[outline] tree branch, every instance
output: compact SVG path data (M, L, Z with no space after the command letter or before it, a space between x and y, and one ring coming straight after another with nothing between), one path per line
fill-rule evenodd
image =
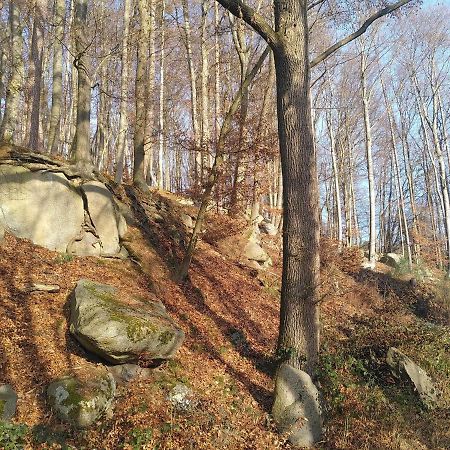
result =
M217 0L221 5L235 16L242 19L256 31L262 38L266 40L269 45L273 47L278 43L278 37L276 33L263 16L246 4L241 0Z
M412 1L413 0L401 0L397 2L378 11L368 18L358 30L337 42L315 58L310 62L310 67L312 68L327 58L339 49L360 36L365 33L371 24L378 19L394 11L404 5Z

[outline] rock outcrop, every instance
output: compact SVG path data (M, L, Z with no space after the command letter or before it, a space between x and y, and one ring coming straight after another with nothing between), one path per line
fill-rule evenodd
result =
M382 255L379 261L393 268L398 268L403 258L403 256L395 253L387 253L383 255Z
M136 298L128 298L126 302L121 300L116 289L112 286L97 283L87 280L79 280L70 301L70 331L83 347L112 363L136 363L142 356L149 360L168 359L172 358L184 340L184 332L177 327L167 313L163 304L159 301L151 302Z
M115 395L116 387L114 377L105 368L92 368L88 374L84 374L82 378L71 375L55 380L48 386L47 393L48 401L52 408L61 420L69 423L78 428L84 428L88 427L94 423L110 408Z
M119 240L126 231L126 223L115 204L114 198L105 185L97 180L70 179L63 169L52 168L52 170L35 170L36 163L20 164L16 161L0 160L0 230L6 230L18 237L29 239L36 244L58 252L80 255L113 255L120 252ZM28 157L34 160L47 159L39 155L29 154Z
M322 438L322 418L318 392L309 375L302 371L293 367L287 363L283 363L278 370L276 378L275 395L275 401L272 410L272 414L276 424L280 432L288 437L290 443L295 446L310 448Z
M417 392L423 404L428 408L432 409L436 406L438 398L438 392L431 379L423 369L412 361L409 357L396 348L392 347L388 350L386 361L395 376L403 379L411 383Z
M33 172L23 167L0 164L0 221L7 230L18 237L29 239L36 244L60 252L66 252L69 242L79 234L84 220L84 210L82 197L71 184L64 174L38 171Z

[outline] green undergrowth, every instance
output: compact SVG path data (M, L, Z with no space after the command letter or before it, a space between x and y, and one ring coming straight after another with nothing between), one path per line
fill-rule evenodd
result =
M328 443L324 448L411 449L450 449L450 433L448 429L450 410L450 329L420 320L409 326L403 326L375 319L365 324L360 324L346 341L337 343L328 336L322 349L318 379L318 385L324 400ZM387 350L393 346L397 347L425 370L434 382L441 394L437 408L433 410L425 409L412 385L395 377L386 362Z

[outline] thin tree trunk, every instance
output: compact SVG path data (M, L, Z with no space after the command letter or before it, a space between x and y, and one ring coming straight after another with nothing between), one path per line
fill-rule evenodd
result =
M128 105L128 89L129 77L128 73L129 63L128 53L129 39L129 26L131 13L132 1L130 0L124 0L124 17L122 43L121 68L120 106L119 117L119 125L117 141L117 164L115 177L115 181L118 185L122 182L124 165L124 158L126 141L126 136L128 129L128 117L127 113Z
M251 83L260 69L270 50L268 46L245 79L229 108L224 118L220 133L213 165L203 191L202 200L191 237L186 252L178 270L176 278L179 282L183 281L187 276L197 243L212 196L213 189L217 182L222 172L224 160L224 151L225 141L232 125L232 120L240 104L242 96L242 91L247 88Z
M376 252L376 227L375 186L373 165L372 152L372 138L371 125L369 113L369 93L367 87L366 73L367 69L367 58L364 47L362 48L361 55L361 91L363 106L365 133L365 142L368 180L369 196L369 262L375 262Z

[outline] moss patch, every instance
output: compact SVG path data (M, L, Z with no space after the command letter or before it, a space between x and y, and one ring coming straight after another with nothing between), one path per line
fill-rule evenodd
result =
M111 320L117 322L124 323L126 327L127 335L130 340L135 343L145 339L149 333L157 333L158 329L154 324L144 318L131 315L129 310L119 302L115 294L115 290L110 292L104 290L98 289L94 283L85 282L84 286L91 294L101 301L102 305L109 315Z

